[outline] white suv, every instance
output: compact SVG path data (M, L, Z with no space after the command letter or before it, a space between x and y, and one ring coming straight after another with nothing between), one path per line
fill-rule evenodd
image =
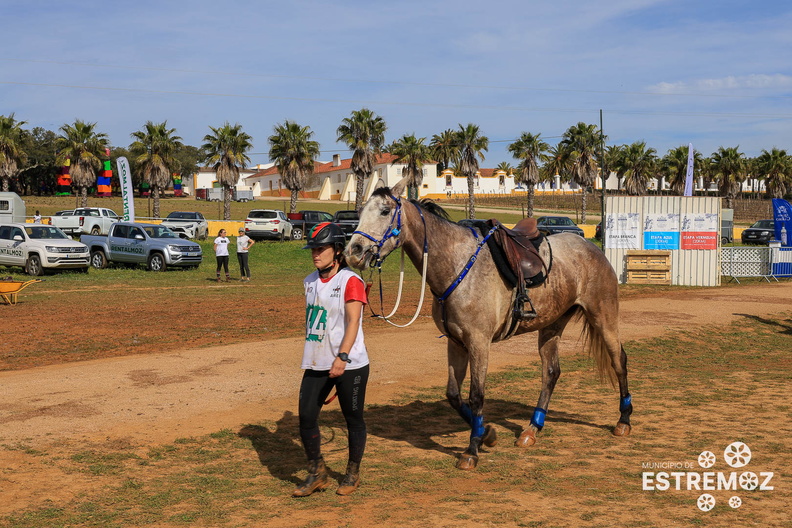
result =
M57 227L41 224L0 224L0 265L22 267L29 275L36 276L43 274L45 268L66 269L76 269L83 272L87 271L89 263L88 247L83 244L73 240Z
M284 212L280 210L268 210L254 209L249 212L244 225L246 235L255 240L272 239L281 240L290 239L292 231L292 225L288 220Z

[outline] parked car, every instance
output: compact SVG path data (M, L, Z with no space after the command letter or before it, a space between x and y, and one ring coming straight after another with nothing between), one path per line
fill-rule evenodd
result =
M537 227L540 232L546 235L568 232L584 237L584 231L575 224L570 218L562 216L543 216L537 218Z
M204 216L199 212L174 211L168 214L168 216L162 221L161 225L165 225L182 238L205 240L208 235L208 223Z
M35 276L42 275L46 269L76 269L80 271L87 271L89 263L89 255L88 248L83 244L73 240L57 227L41 224L22 224L6 223L0 225L0 265L21 267L30 275Z
M108 236L83 235L80 240L89 248L91 265L98 269L104 268L111 262L131 264L145 264L150 271L163 271L169 266L198 268L202 260L202 250L198 243L187 240L183 240L166 226L131 222L118 222L112 225Z
M291 237L294 240L300 240L317 224L325 222L333 222L334 218L330 213L322 211L299 211L298 213L288 214L287 217L293 228L292 230Z
M333 222L339 225L343 230L347 239L351 238L359 223L359 215L357 211L353 210L338 210L333 216Z
M282 241L292 236L292 225L288 220L286 214L280 210L251 210L248 214L244 226L246 235L255 240L274 239Z
M105 208L89 207L87 208L77 208L70 214L55 215L50 217L49 224L57 227L68 234L74 235L87 234L89 233L94 235L107 234L111 225L121 218L112 210Z
M775 238L775 230L774 221L766 219L758 221L742 232L741 237L742 244L769 244L769 242Z

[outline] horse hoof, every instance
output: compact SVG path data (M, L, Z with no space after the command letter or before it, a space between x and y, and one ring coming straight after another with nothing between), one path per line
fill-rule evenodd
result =
M497 434L496 430L489 424L485 426L485 431L482 440L483 445L490 447L494 447L497 443Z
M465 453L463 453L458 460L456 464L456 468L463 470L472 470L476 468L478 461L478 456Z
M533 446L536 442L535 429L529 428L524 430L520 436L515 442L515 445L518 447L527 448Z
M621 437L622 436L628 436L631 431L631 425L626 423L618 422L613 431L613 435Z

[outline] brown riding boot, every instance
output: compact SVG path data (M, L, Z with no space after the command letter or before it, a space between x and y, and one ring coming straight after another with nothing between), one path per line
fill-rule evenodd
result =
M342 480L337 491L337 495L350 495L357 489L360 483L359 472L360 463L350 461L348 464L345 477Z
M305 497L310 495L316 491L322 491L328 486L328 475L323 458L318 459L309 461L308 476L293 492L293 497Z

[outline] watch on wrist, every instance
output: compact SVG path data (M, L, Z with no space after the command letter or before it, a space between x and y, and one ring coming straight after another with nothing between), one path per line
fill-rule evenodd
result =
M343 361L347 363L351 363L351 361L349 358L348 353L340 352L337 357Z

